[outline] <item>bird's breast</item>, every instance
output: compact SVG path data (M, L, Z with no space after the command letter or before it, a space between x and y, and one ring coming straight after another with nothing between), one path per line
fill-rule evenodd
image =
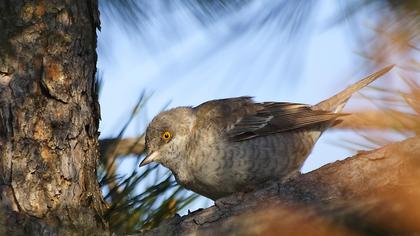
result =
M292 132L282 133L264 136L237 142L230 142L221 138L219 142L199 142L192 148L188 158L188 166L193 179L186 187L211 198L227 195L231 193L255 188L261 185L261 183L271 180L278 180L292 172L299 170L320 134L317 130L312 132Z

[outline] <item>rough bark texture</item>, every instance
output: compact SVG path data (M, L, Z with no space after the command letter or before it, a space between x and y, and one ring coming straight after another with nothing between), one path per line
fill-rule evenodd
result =
M97 4L96 0L83 1L71 0L60 0L44 1L6 0L0 2L0 172L0 201L2 214L0 222L1 235L6 233L35 235L42 234L53 235L82 234L90 232L99 233L107 228L101 217L105 205L97 182L96 167L98 156L98 134L99 108L96 97L94 76L96 71L96 30L99 25Z
M420 232L420 208L418 204L420 200L420 137L415 137L399 143L392 144L371 152L361 153L353 157L327 165L312 172L295 177L282 184L276 184L256 192L231 196L216 202L215 206L181 217L177 216L151 231L146 235L361 235L413 235Z

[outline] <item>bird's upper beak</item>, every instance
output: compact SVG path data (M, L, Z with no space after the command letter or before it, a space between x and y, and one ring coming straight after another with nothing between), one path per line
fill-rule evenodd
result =
M158 151L154 151L147 155L145 159L143 159L143 161L139 164L139 168L140 167L144 166L154 161L159 157L159 153Z

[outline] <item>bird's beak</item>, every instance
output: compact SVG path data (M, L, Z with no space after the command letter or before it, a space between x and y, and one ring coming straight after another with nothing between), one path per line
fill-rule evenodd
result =
M146 158L140 163L139 167L145 166L146 165L154 161L159 157L159 152L157 151L155 151L146 156Z

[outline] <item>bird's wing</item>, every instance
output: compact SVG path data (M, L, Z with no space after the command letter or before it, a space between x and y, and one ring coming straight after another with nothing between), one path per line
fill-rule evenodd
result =
M245 97L225 98L227 99L212 100L204 103L194 108L197 118L197 126L201 128L211 127L215 127L223 131L229 130L245 116L256 112L257 108L251 97Z
M260 136L300 129L306 129L315 127L319 127L323 124L332 123L335 119L343 114L338 114L327 111L318 110L314 110L309 106L304 104L280 102L270 102L268 103L262 103L256 104L260 108L255 113L247 114L227 132L230 139L237 141L244 140Z
M273 102L257 103L253 102L251 97L240 97L209 101L195 108L200 121L200 126L205 127L210 125L215 126L222 132L226 134L229 139L233 141L239 141L267 135L271 134L306 128L311 128L324 123L324 124L332 122L343 114L335 114L331 112L318 110L314 110L309 106L304 104L281 102Z

